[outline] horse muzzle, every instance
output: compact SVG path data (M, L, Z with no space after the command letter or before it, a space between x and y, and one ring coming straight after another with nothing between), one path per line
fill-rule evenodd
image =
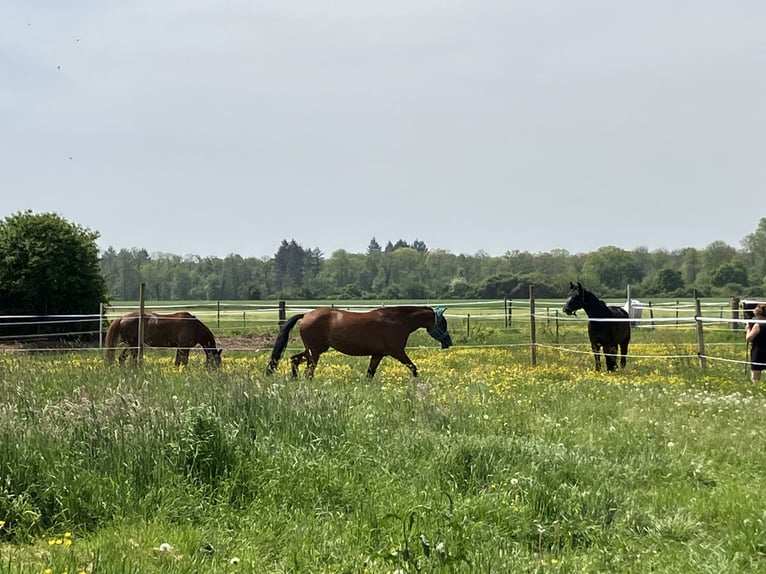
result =
M451 338L448 334L447 336L440 340L442 350L443 349L449 348L451 345L452 347L452 342Z
M572 310L567 307L563 307L562 309L566 315L575 316L576 316L576 311Z

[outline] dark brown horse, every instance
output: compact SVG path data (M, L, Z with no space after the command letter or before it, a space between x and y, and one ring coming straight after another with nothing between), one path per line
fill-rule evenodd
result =
M197 345L201 345L206 355L206 365L220 367L222 349L216 348L215 337L209 328L191 313L179 312L170 314L144 313L144 344L153 347L176 347L175 365L188 365L189 351ZM119 357L120 364L124 364L129 352L136 361L138 353L138 334L139 312L132 312L113 320L107 331L105 341L105 362L108 366L114 362L115 348L121 341L128 345L121 353Z
M595 360L595 367L598 372L601 367L600 355L602 346L608 371L616 371L618 346L620 350L620 366L625 368L631 333L628 313L624 308L615 306L608 306L589 291L585 290L579 282L575 285L570 282L570 290L563 311L568 315L575 315L576 310L583 309L589 318L594 320L588 321L588 333Z
M312 377L320 356L331 347L347 355L371 357L367 372L368 377L373 377L383 357L391 356L409 368L413 376L417 376L417 368L404 351L410 334L420 328L425 328L432 337L441 343L442 349L452 345L443 308L423 306L391 306L364 312L356 312L324 307L293 316L283 324L278 334L272 351L267 373L274 372L287 344L290 331L301 318L300 333L305 349L291 357L292 376L297 377L299 363L307 362L307 377Z

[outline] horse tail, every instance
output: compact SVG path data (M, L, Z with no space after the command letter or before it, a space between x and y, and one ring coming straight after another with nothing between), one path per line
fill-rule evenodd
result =
M297 314L288 319L281 327L274 344L266 374L272 374L275 370L280 359L287 345L289 337L289 333L299 320L303 318L305 314Z
M115 347L120 341L119 326L121 318L116 318L111 323L106 333L105 342L105 348L106 348L104 360L106 365L111 365L114 361L115 351Z

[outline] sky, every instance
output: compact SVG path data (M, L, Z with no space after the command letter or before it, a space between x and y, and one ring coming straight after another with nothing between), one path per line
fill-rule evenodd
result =
M669 251L721 241L738 248L762 218L766 173L766 3L761 0L649 0L641 3L606 0L332 0L5 0L0 5L0 219L22 211L53 212L100 235L98 246L182 255L270 257L286 239L329 256L338 249L364 254L373 236L381 245L401 239L454 253L501 255L508 251L588 253L606 245Z

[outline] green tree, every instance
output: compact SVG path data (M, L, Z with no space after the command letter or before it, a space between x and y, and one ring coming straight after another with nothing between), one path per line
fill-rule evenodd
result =
M276 286L279 296L288 297L295 297L316 298L320 296L317 278L323 262L323 255L319 249L305 249L293 239L289 243L284 239L274 258L274 266Z
M362 272L364 263L364 256L356 254L352 254L342 249L338 249L324 263L318 275L318 282L322 286L325 293L341 296L341 292L348 295L356 293L356 297L361 296L361 289L359 286L359 278ZM355 285L356 289L352 288L351 285Z
M711 275L723 264L728 262L734 258L736 254L736 249L721 241L714 241L704 248L702 252L702 259L705 272Z
M748 276L747 271L744 266L740 261L730 261L721 264L712 274L711 279L711 283L717 287L723 287L730 284L743 286L747 286L748 282Z
M622 291L629 284L638 283L643 277L640 267L636 262L632 253L614 246L605 246L586 256L582 271L584 279L589 283L594 283L612 290L615 294Z
M667 296L675 293L684 288L684 282L682 273L680 271L668 268L662 268L656 275L654 279L654 288L658 294Z
M750 257L749 263L751 268L751 272L757 282L761 282L766 276L766 218L760 218L757 229L753 233L746 236L742 241L743 248Z
M696 284L701 270L701 253L695 248L686 248L681 251L681 270L686 284L691 286Z
M4 313L55 314L86 314L99 312L100 304L108 302L106 283L99 269L99 252L96 242L100 234L67 221L55 213L34 214L30 210L12 215L0 222L0 305Z
M390 268L390 282L396 285L399 296L405 298L423 298L427 297L426 287L427 283L427 268L424 264L425 256L417 251L412 247L397 247L389 256Z

